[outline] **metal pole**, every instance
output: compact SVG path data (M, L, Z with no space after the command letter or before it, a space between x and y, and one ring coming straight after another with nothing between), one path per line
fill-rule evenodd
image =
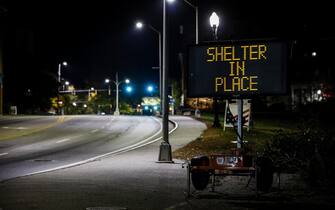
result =
M118 85L119 87L118 77L118 73L116 73L116 82L115 80L116 88L116 108L114 114L115 115L120 115L118 103L119 97L119 90Z
M213 99L214 113L214 118L213 127L221 127L221 125L219 119L219 115L218 111L219 107L218 106L218 101L216 93ZM215 24L213 27L214 32L213 36L214 34L214 40L216 41L218 40L217 31L217 27Z
M159 38L159 85L160 91L159 89L160 93L160 103L161 115L162 113L162 91L163 93L162 88L162 54L161 56L162 52L162 48L161 50L162 45L161 34L162 33L158 32Z
M199 42L199 35L198 32L199 34L198 27L199 27L198 24L198 7L195 7L196 15L196 44L200 43Z
M220 121L219 121L218 104L218 100L216 94L213 99L214 113L214 118L213 127L219 128L220 127L221 127Z
M198 31L198 7L195 7L196 15L196 44L200 43L199 42ZM200 117L199 110L199 98L197 98L196 108L195 113L195 117Z
M60 84L61 80L61 64L59 64L58 67L58 81Z
M166 34L167 36L166 29L166 0L163 0L163 59L162 78L162 85L163 93L162 97L163 103L162 101L163 107L163 140L168 144L169 144L168 127L168 104L167 85L168 87L167 78L166 59Z
M242 148L243 140L243 99L237 99L237 103L238 107L237 106L238 116L238 130L237 143L237 147L238 149Z
M163 130L163 141L160 146L159 158L158 161L161 162L172 162L171 145L169 144L168 127L168 103L167 88L168 84L167 79L166 56L166 0L163 0L163 56L162 61L163 59L162 69L163 95L162 99L163 101L162 103L163 107L162 111L163 111L162 115L163 119L162 118Z
M58 98L57 104L58 110L57 110L59 115L61 115L61 110L59 102L60 102L60 94L59 90L60 92L61 74L61 63L59 63L58 66L58 84L59 82L58 87L58 94L57 98Z

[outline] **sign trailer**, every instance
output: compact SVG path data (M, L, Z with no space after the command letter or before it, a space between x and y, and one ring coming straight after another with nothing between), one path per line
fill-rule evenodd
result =
M218 42L201 45L191 46L188 53L188 97L221 97L226 99L237 98L237 116L238 120L237 139L237 147L231 155L221 155L199 156L193 158L188 166L188 188L187 193L189 196L190 190L190 175L191 175L193 186L198 190L204 190L209 181L209 177L212 176L212 188L214 191L215 176L226 176L230 175L256 177L256 190L268 191L272 185L273 173L272 161L265 157L257 157L255 161L249 156L243 155L241 151L243 140L242 124L243 114L243 99L247 99L260 95L274 95L285 94L287 90L286 76L287 72L287 44L279 41L273 41L260 40L258 41L231 41L216 43Z

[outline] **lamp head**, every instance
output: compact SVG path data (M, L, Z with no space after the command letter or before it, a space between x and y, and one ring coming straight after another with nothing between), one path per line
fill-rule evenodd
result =
M142 29L143 27L143 23L139 21L139 22L136 23L136 28L138 29Z
M216 29L219 25L220 21L218 15L214 12L213 12L210 17L209 22L210 20L210 25L213 29L215 27Z

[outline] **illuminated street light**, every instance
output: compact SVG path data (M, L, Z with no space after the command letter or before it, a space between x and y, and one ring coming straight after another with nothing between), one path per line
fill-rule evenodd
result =
M111 95L110 80L111 79L106 78L105 81L106 84L108 84L108 95Z
M211 28L213 29L214 37L215 41L216 40L218 39L217 35L217 31L220 21L218 16L214 11L211 15L209 20Z
M312 52L312 57L316 57L317 53L318 52L313 51L315 52Z
M58 81L60 84L61 80L61 70L62 68L60 67L64 66L65 67L69 64L65 61L63 62L58 64Z
M141 22L137 22L136 24L136 28L141 29L143 27L143 23Z
M60 93L59 93L62 87L60 86L62 86L61 83L61 74L62 66L66 67L69 64L65 61L64 61L58 64L58 84L59 82L58 91L58 101L60 101ZM61 109L58 105L58 114L63 114L63 110L61 110ZM64 90L64 85L63 88Z
M71 104L76 107L78 105L74 102Z
M69 81L65 81L63 87L63 91L65 91L65 86L69 86L70 84L70 82Z
M124 82L127 84L131 83L130 82L130 80L128 79L123 80L125 81L119 81L118 78L118 73L116 73L115 78L116 76L116 80L114 81L108 79L108 82L106 82L107 80L106 78L105 82L108 83L111 81L116 85L116 107L114 113L114 115L118 115L116 116L120 115L119 108L119 85Z
M90 90L93 91L94 91L94 87L91 87Z
M220 21L218 15L214 12L213 12L210 17L209 22L210 20L210 25L212 28L215 27L217 28L219 25Z
M318 91L317 89L317 94L320 95L321 95L322 91L319 89Z

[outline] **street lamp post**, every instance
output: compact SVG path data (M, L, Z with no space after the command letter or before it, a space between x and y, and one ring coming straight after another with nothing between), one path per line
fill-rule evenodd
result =
M119 107L119 85L124 82L127 84L131 82L129 81L131 80L127 79L123 81L119 81L118 78L118 73L116 73L116 77L115 75L116 80L112 82L116 85L116 107L114 113L114 115L118 116L119 114L120 116ZM107 79L105 79L105 83L108 83L109 84L111 80ZM108 90L109 92L109 96L110 94L110 85Z
M110 81L107 77L105 80L106 85L107 83L108 85L108 94L110 97L111 93L110 84Z
M64 66L66 67L68 64L68 63L64 61L64 62L58 64L58 81L60 84L61 80L61 67Z
M61 82L61 72L62 66L66 66L65 67L69 64L65 61L62 61L64 62L58 64L58 84L59 82L58 89L58 100L57 104L58 108L58 114L61 114L59 115L63 114L63 112L60 107L60 98Z
M220 23L219 18L215 12L214 11L210 17L210 25L213 30L213 35L214 41L216 41L218 40L217 31L219 24ZM221 127L218 115L218 107L217 96L215 93L213 102L214 108L214 118L213 127Z
M168 105L168 77L166 61L166 0L163 0L163 43L162 70L162 113L163 135L163 141L160 146L159 158L158 161L161 162L172 162L172 160L171 145L169 144L168 119L169 121L168 114L169 116Z
M150 29L158 35L158 39L159 53L159 93L161 104L162 102L162 48L162 36L160 31L155 28L150 24L148 24L149 29ZM136 28L140 29L142 28L144 24L141 22L137 22L136 24ZM162 105L161 106L162 108Z

